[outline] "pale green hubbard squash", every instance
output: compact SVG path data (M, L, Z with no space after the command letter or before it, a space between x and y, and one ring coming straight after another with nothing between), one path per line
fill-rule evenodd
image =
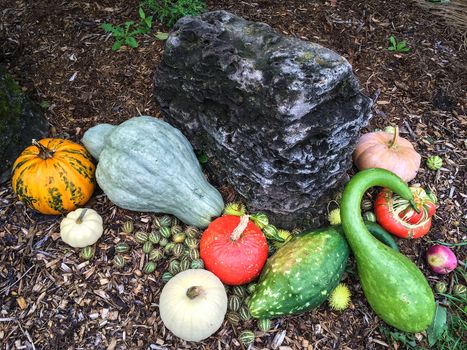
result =
M100 187L113 203L120 207L135 211L165 213L174 215L187 224L202 228L207 226L212 218L221 215L224 205L221 195L205 178L191 145L181 132L167 123L149 116L133 117L119 125L101 124L91 128L85 132L82 142L91 154L99 161L96 170L96 179Z

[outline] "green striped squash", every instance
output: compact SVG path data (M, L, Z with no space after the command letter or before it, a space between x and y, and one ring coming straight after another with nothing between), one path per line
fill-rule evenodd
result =
M271 321L272 320L263 318L264 319L260 319L257 321L257 325L260 330L264 332L268 332L270 330L271 326Z
M246 305L242 305L239 310L239 313L240 317L243 321L247 321L251 319L251 315L249 310L247 306Z
M171 237L171 232L169 227L161 227L160 230L160 235L161 233L162 237L167 238L167 239Z
M119 255L115 255L113 261L115 267L119 268L123 268L125 264L125 261L123 256Z
M154 244L158 244L161 238L161 236L158 232L154 231L153 231L149 233L148 238L149 241Z
M245 297L246 295L246 290L244 286L233 286L232 290L234 294L240 297L241 299Z
M148 261L144 266L143 271L148 274L149 274L155 271L156 267L155 263L152 261Z
M183 254L184 250L184 248L183 244L177 243L178 244L174 244L172 252L175 257L179 257Z
M204 268L204 264L203 260L199 259L196 259L192 260L191 264L191 268L194 269L202 269Z
M176 275L179 271L180 273L180 261L178 260L171 260L168 267L169 272L173 275Z
M231 295L228 300L228 309L232 311L238 311L242 302L240 298L236 295Z
M146 241L144 244L142 249L144 253L149 254L153 249L153 243L149 242L151 241Z
M238 325L240 321L240 317L237 313L233 312L227 312L226 317L226 318L232 325L236 326Z
M242 343L246 345L248 345L254 342L255 336L253 331L246 330L246 331L241 332L238 338L238 340Z
M148 236L147 233L140 231L139 231L135 233L135 239L138 243L143 244L148 240Z
M130 249L129 245L125 243L118 243L115 247L115 251L118 253L125 253L129 251Z
M162 259L163 255L162 251L159 249L154 249L150 252L149 256L149 260L153 261L157 261L161 259Z
M191 265L191 261L186 259L182 259L184 260L181 260L179 267L180 272L183 271L190 269Z
M161 278L164 283L166 283L174 276L169 272L165 272L163 273Z

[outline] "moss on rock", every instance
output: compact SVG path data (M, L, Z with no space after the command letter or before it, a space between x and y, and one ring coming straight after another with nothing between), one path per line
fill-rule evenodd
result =
M33 138L39 139L47 135L48 128L48 124L42 115L40 107L33 103L16 82L4 69L0 67L0 183L7 181L10 177L11 167L15 160L19 155L30 143Z

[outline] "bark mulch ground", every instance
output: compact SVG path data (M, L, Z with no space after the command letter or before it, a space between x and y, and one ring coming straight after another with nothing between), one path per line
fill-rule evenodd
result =
M282 33L319 43L340 53L350 61L365 93L375 99L374 114L368 130L397 123L405 137L413 142L424 158L436 154L443 158L444 166L436 173L422 166L416 181L438 194L439 208L429 235L421 240L398 241L402 251L418 264L431 283L442 280L452 284L453 274L439 277L426 268L424 253L432 240L454 243L466 242L465 209L467 200L466 179L466 78L467 56L462 47L462 37L430 13L409 1L338 1L335 7L326 1L279 0L209 0L209 10L224 9L252 20L266 22ZM236 328L225 321L222 329L201 344L185 343L174 337L164 328L158 314L158 298L162 285L159 277L165 267L162 263L153 275L145 275L141 272L144 256L140 249L133 249L124 270L116 270L111 263L115 242L126 241L135 248L135 243L121 232L121 223L131 219L139 230L149 230L154 216L118 209L99 190L88 205L103 215L106 228L93 260L85 262L59 239L59 218L34 213L17 200L8 183L0 186L0 347L6 349L173 349L178 348L211 349L246 348L235 339L242 329L256 329L253 321L241 322ZM52 127L51 134L78 141L89 127L101 122L118 123L138 114L160 115L153 96L152 77L164 49L164 43L149 35L143 37L138 48L111 52L112 40L99 26L105 22L120 24L129 19L137 20L137 1L45 1L3 0L0 10L0 61L45 109L45 114ZM332 312L325 303L317 309L299 316L273 320L273 330L265 334L257 331L255 348L310 349L384 349L390 347L385 331L392 331L371 311L364 297L352 266L344 279L353 293L351 308L341 313ZM390 34L408 41L410 53L395 54L386 50ZM466 253L460 246L452 248L464 262ZM417 334L414 338L422 345L426 344L426 334ZM392 343L392 348L405 348L404 341ZM156 21L154 31L167 30ZM233 196L226 190L224 196Z

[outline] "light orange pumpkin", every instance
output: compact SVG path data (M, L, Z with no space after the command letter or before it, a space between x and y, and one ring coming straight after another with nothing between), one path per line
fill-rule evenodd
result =
M56 215L69 212L84 204L90 199L95 187L95 168L90 154L83 146L67 140L61 139L46 138L39 141L33 140L33 144L25 149L13 164L12 185L14 192L18 195L19 199L29 207L41 213Z
M414 178L420 166L421 156L415 150L412 144L406 139L399 137L398 128L397 126L394 133L388 133L383 131L368 133L361 136L357 143L356 149L353 154L353 161L359 170L371 168L382 168L390 171L396 174L407 183Z

